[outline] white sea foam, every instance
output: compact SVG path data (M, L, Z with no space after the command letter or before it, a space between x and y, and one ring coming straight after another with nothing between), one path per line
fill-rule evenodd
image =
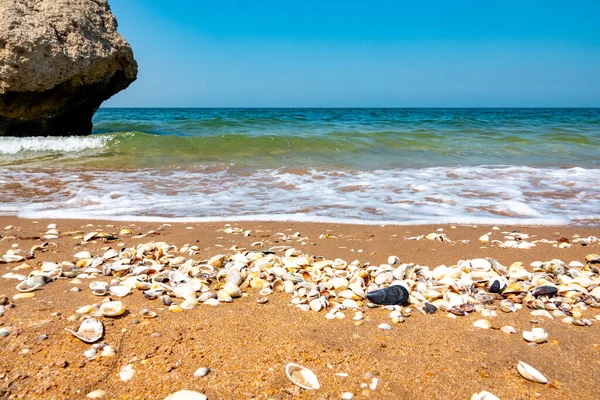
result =
M104 147L109 139L108 135L93 135L95 136L76 137L78 136L66 137L25 137L21 138L13 137L0 137L0 155L13 155L24 152L39 152L46 153L50 152L71 153L79 152L90 149L100 149Z
M17 215L28 218L72 218L183 222L229 220L313 221L318 222L387 224L461 223L554 225L575 222L600 222L600 191L598 184L599 169L572 168L568 169L523 167L480 166L476 167L442 167L364 171L334 171L311 170L301 174L286 169L264 170L242 173L232 170L213 171L147 170L133 172L95 171L76 172L70 171L0 171L0 214L17 211Z

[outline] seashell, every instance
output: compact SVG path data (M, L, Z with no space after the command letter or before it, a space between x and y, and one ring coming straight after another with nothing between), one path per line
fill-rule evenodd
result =
M504 278L498 277L493 277L488 283L488 290L492 293L502 293L502 292L507 286L506 280Z
M474 327L482 329L487 329L491 328L491 324L489 320L485 319L480 319L476 321L473 324Z
M545 286L540 286L536 288L531 292L534 297L545 296L551 296L555 295L558 291L558 289L556 286L544 285Z
M164 400L206 400L208 399L206 395L200 393L195 391L186 390L182 390L171 394L167 396Z
M285 371L288 379L298 386L304 389L311 390L315 390L320 389L320 385L317 376L310 370L302 366L292 363L286 364Z
M187 283L189 280L189 276L185 275L182 273L178 271L172 271L168 274L168 278L172 283L176 284Z
M180 307L185 310L188 310L195 309L199 303L196 299L192 299L194 300L183 300L185 301L181 302Z
M517 369L521 376L528 380L538 383L546 384L547 380L539 371L527 364L519 360L517 367Z
M219 290L217 293L217 300L221 302L224 302L229 303L233 302L233 299L231 295L223 290Z
M408 292L403 286L399 285L394 285L387 288L373 291L366 294L366 298L371 302L378 305L402 305L406 303L409 297Z
M110 286L109 288L109 292L113 295L119 297L124 297L131 293L131 287L127 286L118 285L116 286Z
M392 329L391 325L390 325L386 323L383 323L378 325L378 328L382 330L392 330Z
M157 315L155 312L148 309L143 309L139 311L139 315L143 317L144 318L148 318L148 319L157 317Z
M508 334L516 334L517 332L515 328L507 325L500 328L501 331Z
M88 251L80 251L74 255L74 258L79 259L89 259L93 258L92 254Z
M471 400L500 400L499 398L491 393L484 390L478 393L476 393L471 396Z
M217 306L221 303L216 299L214 298L210 298L203 302L203 304L204 304L212 306Z
M206 376L210 371L210 369L206 367L200 367L202 368L198 368L194 373L193 376L197 378Z
M121 301L110 301L110 302L104 303L100 305L100 311L104 316L111 317L115 317L121 315L126 311L126 308Z
M523 337L527 342L542 343L546 342L548 337L548 333L542 328L532 328L532 330L530 331L524 331L523 333Z
M548 311L544 310L535 310L531 312L531 315L536 316L542 316L546 317L550 319L554 319L550 313Z
M77 332L67 328L64 329L81 340L87 343L91 343L95 342L100 339L103 335L104 329L103 325L101 321L95 318L88 318L83 321L77 331Z
M103 390L95 390L91 392L89 392L86 396L87 398L92 399L98 399L103 397L107 395L107 394L108 393Z
M285 280L283 284L284 291L289 294L294 292L295 288L295 283L289 280Z
M174 293L176 297L185 299L186 300L196 300L197 298L196 292L190 285L186 284L182 284L175 286L173 289L173 293Z
M83 241L86 242L87 242L95 238L98 234L98 232L92 232L85 234L83 237Z
M482 258L477 258L479 259L473 259L469 261L469 263L471 267L474 271L489 271L492 266L491 262L487 260Z
M120 380L125 382L130 380L134 377L135 373L135 371L130 363L122 368L121 369L119 373Z
M95 305L86 305L81 307L77 309L76 313L79 314L83 315L84 314L88 314L94 312L98 310L98 306L94 304Z
M317 299L314 299L309 302L309 306L313 311L318 312L323 308L323 304L320 298L315 298Z
M264 304L268 302L268 297L264 296L259 296L256 301L260 304Z
M45 284L46 280L44 276L37 275L33 275L26 279L20 282L16 287L19 292L30 292L36 290L40 288Z
M223 287L222 290L233 298L241 297L242 293L239 287L231 282L227 282Z

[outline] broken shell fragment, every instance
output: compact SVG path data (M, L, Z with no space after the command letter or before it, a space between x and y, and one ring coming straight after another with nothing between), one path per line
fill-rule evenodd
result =
M522 377L533 382L545 384L547 383L547 379L539 371L527 364L519 360L517 367L518 372L520 373Z
M109 287L109 290L112 295L119 297L124 297L131 293L131 287L127 286L119 285L117 286L113 286Z
M104 333L104 329L103 325L101 321L95 318L88 318L83 321L77 331L77 332L67 328L64 329L81 340L87 343L93 343L100 339Z
M295 384L300 387L309 390L316 390L320 388L320 385L317 376L310 370L302 366L292 363L286 365L285 369L287 377Z

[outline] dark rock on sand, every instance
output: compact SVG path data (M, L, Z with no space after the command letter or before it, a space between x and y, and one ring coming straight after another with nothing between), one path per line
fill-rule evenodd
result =
M369 301L375 304L382 305L402 305L407 303L409 295L407 290L402 286L398 285L394 285L387 288L377 290L367 293L366 296Z
M0 135L13 136L56 135L90 135L92 128L92 117L103 101L129 86L137 77L137 66L130 46L117 31L117 23L106 0L1 0L0 8Z

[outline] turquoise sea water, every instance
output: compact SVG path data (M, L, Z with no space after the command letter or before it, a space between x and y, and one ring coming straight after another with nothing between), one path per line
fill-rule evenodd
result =
M0 211L32 217L53 216L99 218L217 219L221 218L326 220L398 223L451 222L595 223L600 217L600 109L100 109L94 119L94 134L87 137L51 138L0 138Z

